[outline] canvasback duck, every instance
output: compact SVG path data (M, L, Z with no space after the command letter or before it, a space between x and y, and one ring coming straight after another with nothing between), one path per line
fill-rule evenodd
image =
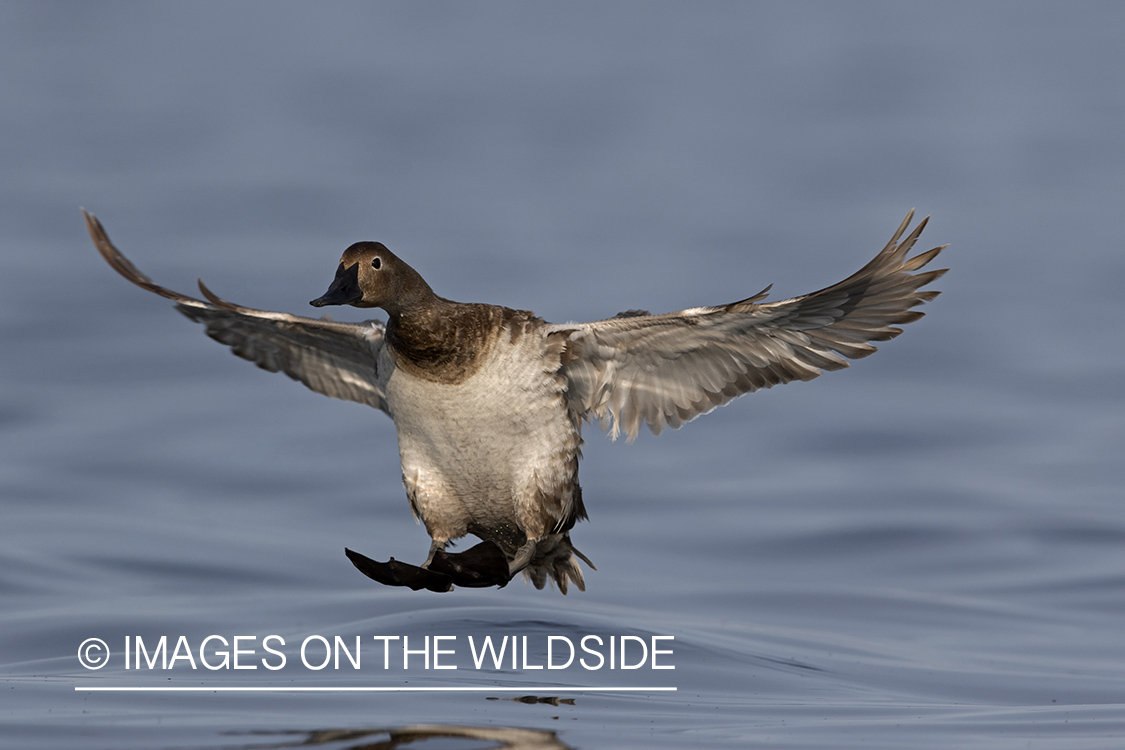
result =
M578 560L594 567L572 544L568 533L586 514L578 479L582 423L595 420L614 438L623 432L631 442L645 422L653 433L677 427L745 393L796 380L806 381L877 351L870 342L891 339L924 314L914 308L940 294L921 290L946 270L921 271L945 246L907 257L929 219L902 238L914 215L911 211L883 250L856 274L817 292L776 302L764 302L768 289L738 302L656 315L634 310L595 323L549 324L531 313L495 305L457 303L436 295L419 273L378 242L358 242L345 250L327 292L310 304L383 308L388 322L344 323L248 308L220 299L199 281L204 301L156 285L115 248L97 218L83 211L92 240L109 265L134 284L176 302L177 309L238 355L273 373L280 371L323 395L369 405L390 414L397 432L403 480L410 506L431 537L429 555L420 567L392 559L384 563L345 549L355 567L379 583L436 591L465 587L502 586L521 572L539 589L550 578L564 595L570 585L586 589ZM446 552L449 543L470 533L484 541L461 553Z

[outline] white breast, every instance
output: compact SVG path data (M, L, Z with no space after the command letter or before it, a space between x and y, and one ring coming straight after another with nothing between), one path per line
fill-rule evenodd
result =
M544 360L544 342L535 330L510 343L508 333L502 332L477 372L461 383L451 385L423 380L394 365L392 353L385 347L378 365L389 409L397 429L404 483L414 507L434 539L463 537L472 523L489 528L515 524L533 537L538 530L526 527L540 514L531 506L544 496L553 497L563 488L571 486L579 440L566 411L563 387L553 372L558 367Z

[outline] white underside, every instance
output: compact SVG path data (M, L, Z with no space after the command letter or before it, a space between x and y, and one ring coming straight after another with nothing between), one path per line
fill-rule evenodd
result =
M571 483L571 461L578 445L558 381L545 368L542 341L535 333L527 333L512 346L503 332L476 373L460 384L448 385L420 379L395 366L392 353L385 347L380 357L379 370L390 412L396 425L404 482L415 509L434 539L444 541L465 535L471 522L487 528L515 525L531 538L543 534L539 511L532 507L537 496L557 494L558 489Z

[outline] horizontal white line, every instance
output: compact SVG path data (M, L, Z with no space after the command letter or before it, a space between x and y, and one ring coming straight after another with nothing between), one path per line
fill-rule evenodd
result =
M258 687L242 686L185 687L163 686L144 687L140 686L75 686L74 691L105 692L481 692L550 693L573 692L672 692L677 691L677 687L568 687L546 686L506 687L464 686L430 687L371 687L363 686L317 687L271 686Z

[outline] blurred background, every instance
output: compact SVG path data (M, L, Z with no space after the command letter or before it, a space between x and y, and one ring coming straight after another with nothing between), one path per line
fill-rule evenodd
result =
M292 3L9 2L0 5L0 666L6 689L0 728L25 747L356 746L321 729L384 732L410 724L531 728L563 747L1098 747L1125 734L1125 556L1122 304L1125 86L1125 7L1118 3ZM121 280L92 249L78 206L97 214L120 249L157 282L192 294L199 276L221 297L252 306L309 315L349 243L382 240L448 298L528 308L553 321L600 319L633 307L659 312L741 299L773 282L775 300L808 292L847 277L883 247L909 208L932 217L918 250L950 242L937 265L951 268L925 318L851 369L744 398L675 432L612 443L590 426L581 476L590 517L572 536L598 567L583 594L508 588L437 595L379 588L352 568L341 548L417 561L428 542L406 507L391 421L356 404L331 401L234 358L165 302ZM306 684L308 675L88 672L73 657L83 638L218 633L674 634L677 671L635 677L680 687L673 695L578 694L572 706L453 696L86 694L75 685ZM348 684L443 684L444 674L320 674ZM541 675L461 673L483 685L542 685ZM625 676L553 674L559 685L617 685ZM480 747L481 741L450 733L441 747ZM334 317L361 321L366 311L332 309Z

